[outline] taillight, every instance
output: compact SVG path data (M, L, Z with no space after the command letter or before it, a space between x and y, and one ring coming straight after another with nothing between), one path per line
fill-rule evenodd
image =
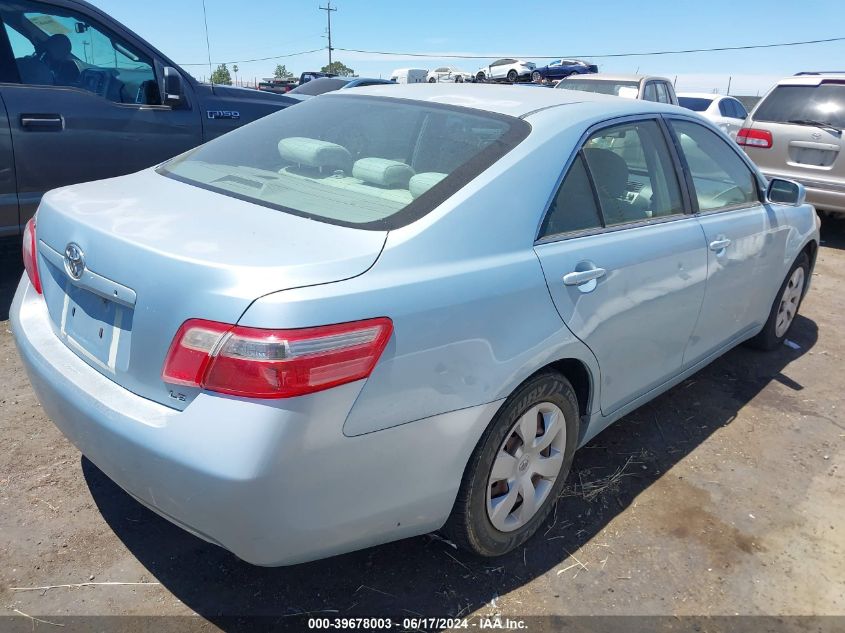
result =
M392 321L383 317L348 323L300 329L275 330L244 327L197 319L186 321L180 328L170 347L162 373L163 380L168 383L198 387L215 392L251 398L286 398L312 393L368 377L379 359L392 333Z
M766 149L772 147L773 143L772 133L770 131L750 128L741 128L737 134L736 141L738 145L756 147Z
M37 293L42 294L42 288L37 263L37 254L36 227L35 218L31 218L25 226L23 236L22 252L24 265L31 284Z

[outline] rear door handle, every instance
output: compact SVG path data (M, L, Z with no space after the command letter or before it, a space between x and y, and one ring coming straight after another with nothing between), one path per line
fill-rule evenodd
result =
M564 284L568 286L580 286L603 277L606 275L606 270L602 268L593 268L585 271L575 271L564 275L563 280Z
M21 127L32 130L62 130L64 127L64 120L62 116L58 114L21 114L20 119Z
M712 241L709 245L709 250L717 252L723 250L731 244L731 240L727 238L723 238Z

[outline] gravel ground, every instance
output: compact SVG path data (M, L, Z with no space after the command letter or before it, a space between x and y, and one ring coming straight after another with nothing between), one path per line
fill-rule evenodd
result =
M845 310L845 222L827 222L811 291L790 337L799 347L763 353L739 347L661 397L613 425L577 454L566 493L559 501L553 518L526 547L500 560L481 560L453 549L437 537L424 536L313 563L278 569L255 568L167 523L128 497L60 435L38 406L14 348L7 321L0 321L0 586L0 614L24 613L48 620L71 615L199 615L191 621L204 630L237 629L242 615L282 616L310 611L331 617L467 615L471 617L592 614L607 615L845 615L845 506L843 494L845 432L842 321ZM18 271L0 278L0 318L5 318ZM108 582L145 584L103 585L21 592L14 587ZM0 624L27 630L41 622L8 619Z

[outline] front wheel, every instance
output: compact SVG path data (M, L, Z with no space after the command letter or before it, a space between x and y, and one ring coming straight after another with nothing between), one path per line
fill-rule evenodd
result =
M428 79L429 84L430 83L436 83L436 79L433 77L432 77Z
M517 71L513 70L508 71L507 76L507 81L512 83L516 83L518 79L519 75L518 75Z
M759 334L748 341L750 346L765 350L772 350L782 345L793 324L803 298L810 272L810 260L806 253L802 253L793 264L780 288L765 325Z
M468 463L452 513L443 530L457 545L481 556L491 557L505 554L518 547L533 535L548 515L560 494L571 465L578 435L578 404L573 388L563 376L555 372L543 372L526 381L505 402L482 437Z
M539 82L542 80L542 76L538 71L534 71L532 74L532 81L535 82Z
M485 80L485 74L482 72L478 72L476 76L476 81L479 82L484 82Z
M462 75L458 75L455 80L456 83L462 83L464 82L464 78Z

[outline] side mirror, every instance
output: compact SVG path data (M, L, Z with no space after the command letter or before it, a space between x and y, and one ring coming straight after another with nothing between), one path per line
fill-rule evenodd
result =
M163 68L164 78L164 82L163 105L169 106L174 108L180 106L184 101L184 91L182 81L182 77L176 69L168 66Z
M805 203L806 195L805 189L803 185L794 181L778 178L774 178L770 180L767 190L767 200L772 203L783 204L794 206L799 206Z

